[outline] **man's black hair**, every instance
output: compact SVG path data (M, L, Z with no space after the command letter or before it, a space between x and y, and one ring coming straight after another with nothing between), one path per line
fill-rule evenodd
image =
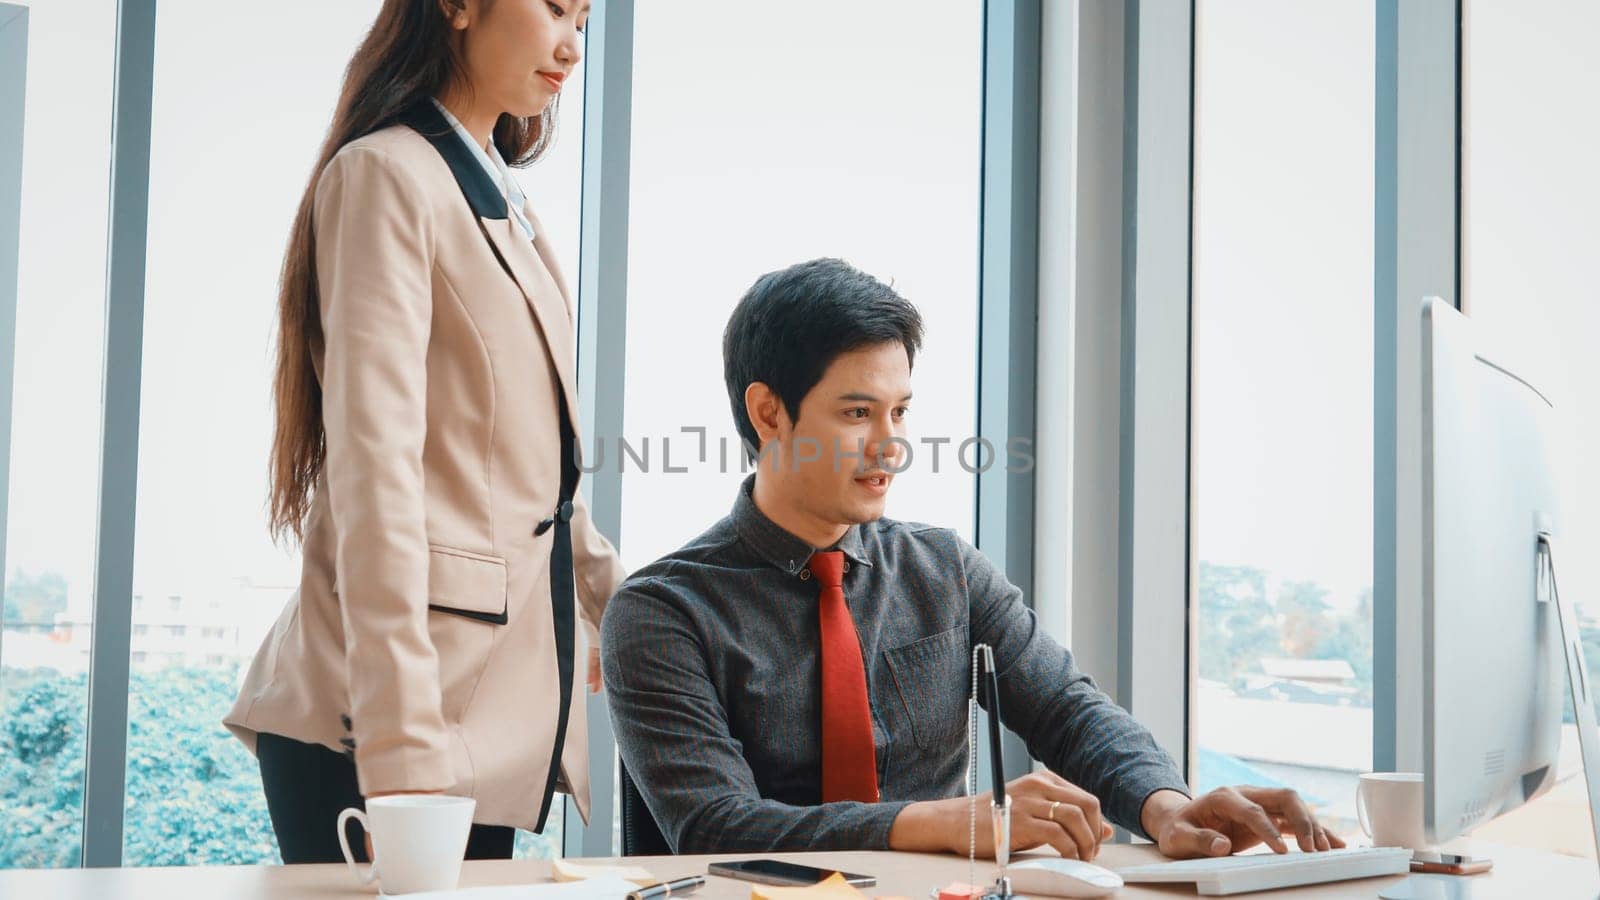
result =
M776 392L791 420L797 420L801 402L839 355L871 346L895 342L905 349L909 365L913 364L923 338L923 324L917 309L888 285L838 259L821 258L762 275L743 296L730 317L723 338L725 380L735 423L751 459L761 442L746 410L745 391L751 383L762 382Z

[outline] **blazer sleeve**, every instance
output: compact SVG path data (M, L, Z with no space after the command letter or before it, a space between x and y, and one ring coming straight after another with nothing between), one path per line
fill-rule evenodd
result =
M625 579L626 573L612 545L594 526L587 502L581 488L574 498L574 512L572 532L575 578L582 616L592 628L598 630L607 603Z
M428 632L427 591L429 569L423 485L423 452L426 433L426 359L432 308L433 219L420 190L399 164L375 148L346 148L331 161L319 180L314 202L317 271L324 341L323 416L326 435L325 476L336 543L336 580L345 642L356 765L361 793L443 790L454 782L442 712L438 657Z
M613 546L594 526L587 501L580 488L574 499L574 516L572 524L574 567L581 613L588 625L598 630L606 604L627 576ZM523 212L534 229L534 247L556 283L576 334L575 307L570 291L542 225L529 204L524 203Z

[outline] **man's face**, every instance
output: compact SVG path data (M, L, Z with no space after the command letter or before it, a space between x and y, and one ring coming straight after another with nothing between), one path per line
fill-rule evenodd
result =
M894 470L902 466L907 447L890 439L906 439L906 415L911 397L910 366L904 347L897 342L875 345L842 354L833 361L820 380L803 399L795 422L779 413L779 440L782 452L761 461L762 478L771 478L784 501L814 520L845 526L870 522L882 517Z

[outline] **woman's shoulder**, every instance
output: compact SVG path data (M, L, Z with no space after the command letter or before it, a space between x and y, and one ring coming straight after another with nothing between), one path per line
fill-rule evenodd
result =
M432 196L436 190L453 190L453 180L432 144L415 130L403 124L396 124L378 130L346 143L337 151L319 177L319 191L335 180L355 180L390 184L400 187L403 193L414 192L423 196Z
M345 144L334 154L333 161L343 166L358 165L398 166L415 170L438 156L433 146L413 128L403 124L394 124L360 137Z

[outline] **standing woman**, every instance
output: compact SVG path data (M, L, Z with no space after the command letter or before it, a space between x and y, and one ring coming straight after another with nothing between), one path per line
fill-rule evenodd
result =
M468 858L509 858L515 827L542 830L556 790L570 791L587 820L588 784L583 670L598 690L598 671L576 616L593 626L624 574L609 543L596 532L577 487L573 308L545 234L506 166L536 160L551 141L561 83L581 59L588 0L388 0L348 67L332 128L296 218L282 274L271 474L271 525L303 543L303 579L250 668L227 724L258 756L271 818L285 863L339 861L335 822L339 809L388 793L441 792L477 798Z

